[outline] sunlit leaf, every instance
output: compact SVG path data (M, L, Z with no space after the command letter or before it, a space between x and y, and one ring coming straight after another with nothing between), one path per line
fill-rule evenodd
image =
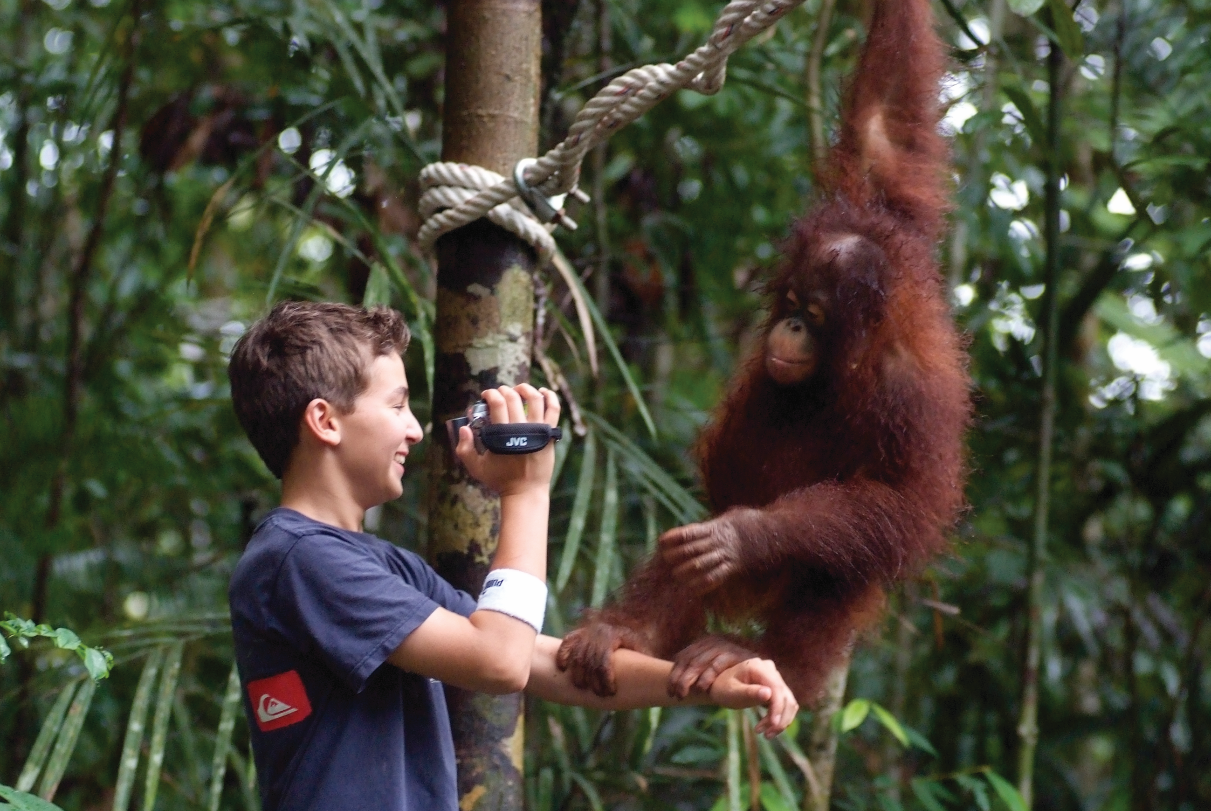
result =
M859 698L850 702L841 712L840 732L845 733L851 731L861 725L867 717L871 709L871 701Z
M1008 0L1008 7L1015 13L1021 16L1029 16L1035 14L1043 5L1046 0Z

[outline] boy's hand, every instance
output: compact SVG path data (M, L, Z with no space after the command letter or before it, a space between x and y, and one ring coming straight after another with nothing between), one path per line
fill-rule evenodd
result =
M741 662L722 672L715 680L708 692L712 702L726 708L739 709L760 705L767 707L766 716L754 727L756 732L772 738L782 732L796 717L799 706L793 694L786 684L772 661L764 659L752 658Z
M554 442L536 453L517 455L499 455L488 452L481 455L476 451L472 430L465 426L460 429L456 453L471 475L504 497L535 491L547 492L554 465ZM559 423L561 409L556 393L544 388L537 389L527 383L514 387L504 386L484 391L482 396L488 406L491 422L495 424L543 422L555 428Z

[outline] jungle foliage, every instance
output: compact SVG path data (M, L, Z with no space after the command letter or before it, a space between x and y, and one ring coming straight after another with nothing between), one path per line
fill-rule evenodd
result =
M394 303L418 335L407 361L418 417L426 424L434 271L415 249L417 172L440 154L444 5L414 0L5 0L0 16L0 609L13 611L0 636L34 640L0 664L0 797L17 808L38 808L36 793L65 808L256 808L255 782L225 613L227 577L258 520L274 503L275 483L239 431L226 393L225 360L237 336L273 301L287 297ZM858 649L850 676L832 800L835 809L1013 808L1025 641L1032 618L1042 637L1034 805L1051 809L1197 809L1211 804L1211 329L1211 2L1202 0L957 0L934 4L954 60L945 93L956 161L953 231L940 250L960 322L969 335L979 417L970 435L970 506L950 555L892 596L886 621ZM621 133L584 170L593 203L572 212L582 228L558 238L589 292L602 363L595 378L569 289L553 274L542 283L540 345L576 405L576 441L562 444L552 515L549 632L562 633L584 605L599 605L665 528L703 516L688 448L761 322L761 285L791 220L812 199L812 125L827 136L862 34L862 3L813 0L732 59L726 88L711 99L682 92ZM526 717L526 793L532 809L799 807L805 804L808 713L775 743L752 738L750 715L689 710L601 714L533 703ZM581 104L611 76L634 65L674 59L703 40L719 7L704 0L544 0L543 144L555 144ZM1041 611L1025 610L1040 431L1041 313L1053 294L1060 309L1054 446ZM410 475L404 496L367 520L382 537L424 552L426 476ZM1046 166L1052 157L1061 171L1057 285L1043 285ZM1051 93L1061 94L1058 140L1048 136ZM1048 78L1050 41L1065 53L1056 83Z

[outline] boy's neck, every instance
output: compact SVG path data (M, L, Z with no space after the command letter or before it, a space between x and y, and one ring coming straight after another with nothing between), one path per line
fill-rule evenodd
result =
M316 521L352 531L362 531L365 510L352 496L337 477L323 475L324 464L310 467L303 465L291 465L283 475L281 505Z

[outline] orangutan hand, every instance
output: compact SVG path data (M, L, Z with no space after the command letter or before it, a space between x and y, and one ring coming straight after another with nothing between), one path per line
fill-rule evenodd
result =
M716 589L741 569L741 540L731 518L727 514L708 521L687 525L667 531L659 538L660 552L666 564L672 568L677 582L697 596L702 596Z
M736 664L757 657L757 653L736 643L724 636L705 636L692 643L676 655L669 679L668 691L671 696L685 698L691 691L708 692L719 675Z

